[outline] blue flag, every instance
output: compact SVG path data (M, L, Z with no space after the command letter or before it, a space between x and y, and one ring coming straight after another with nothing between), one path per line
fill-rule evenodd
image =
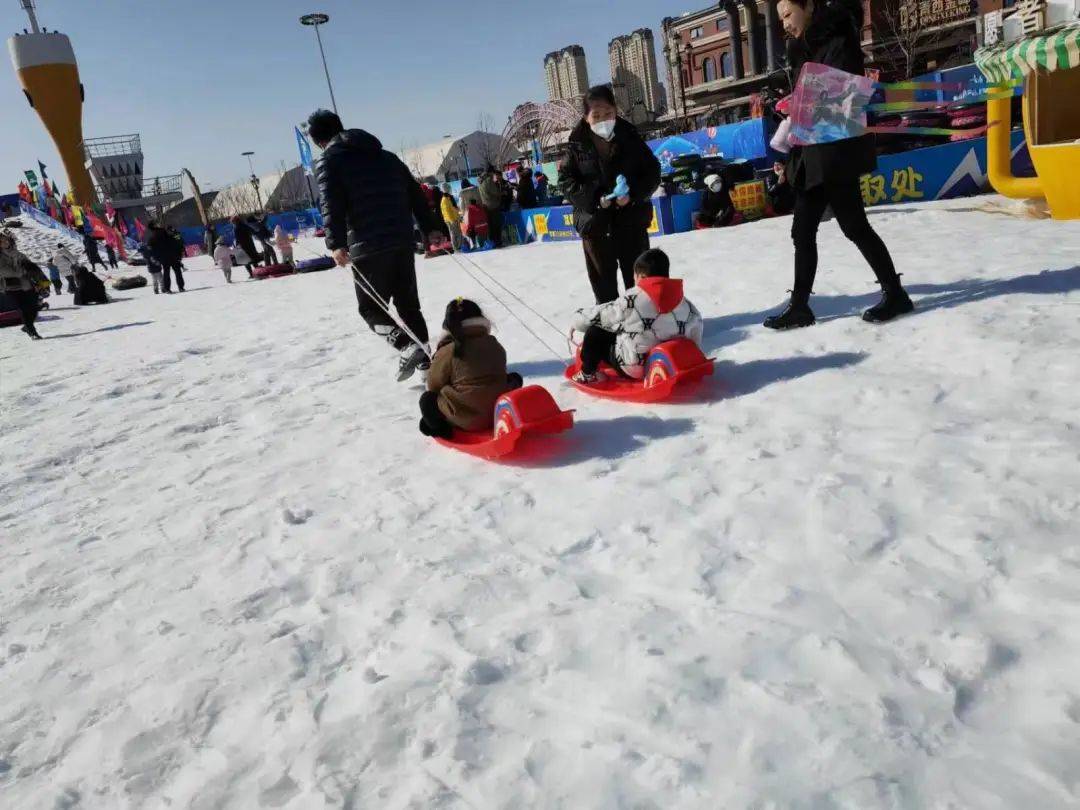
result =
M38 163L42 179L47 179L46 168L45 164L43 164L39 159Z
M313 162L311 144L305 135L298 127L294 127L297 139L301 163L308 175L313 174Z

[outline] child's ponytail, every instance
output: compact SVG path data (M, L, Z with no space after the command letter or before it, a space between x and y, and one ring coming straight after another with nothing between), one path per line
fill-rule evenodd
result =
M464 349L464 322L470 319L483 317L483 313L475 302L460 297L452 300L447 306L443 326L453 342L454 346L453 353L455 357L461 357Z

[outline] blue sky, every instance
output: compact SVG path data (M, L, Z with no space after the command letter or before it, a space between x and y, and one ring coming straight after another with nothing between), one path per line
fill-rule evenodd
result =
M266 172L297 157L292 127L317 106L330 106L314 33L297 22L301 14L319 9L332 17L322 31L338 105L345 124L370 129L390 148L427 143L447 134L473 131L481 111L494 117L500 130L516 103L546 98L541 58L547 52L575 42L586 48L591 82L609 81L606 42L639 27L650 27L660 42L660 19L707 5L691 0L470 0L464 3L430 0L61 0L37 0L41 25L71 36L85 87L84 130L87 137L141 132L148 176L190 168L205 189L215 188L248 174L242 151L254 149L256 172ZM5 61L0 87L0 108L6 111L0 133L0 189L13 191L23 169L36 167L37 158L64 177L50 140L22 95L9 61ZM0 0L0 29L5 37L29 25L18 0Z

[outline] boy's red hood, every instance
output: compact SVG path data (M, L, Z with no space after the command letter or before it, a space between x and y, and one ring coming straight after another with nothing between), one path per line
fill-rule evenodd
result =
M679 279L674 279L658 277L648 277L640 280L637 284L638 289L642 290L653 302L661 314L671 312L683 299L683 281Z

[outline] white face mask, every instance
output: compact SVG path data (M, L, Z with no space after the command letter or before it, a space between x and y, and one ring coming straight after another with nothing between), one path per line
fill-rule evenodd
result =
M596 123L591 125L592 132L602 139L610 141L613 137L616 123L613 119Z

